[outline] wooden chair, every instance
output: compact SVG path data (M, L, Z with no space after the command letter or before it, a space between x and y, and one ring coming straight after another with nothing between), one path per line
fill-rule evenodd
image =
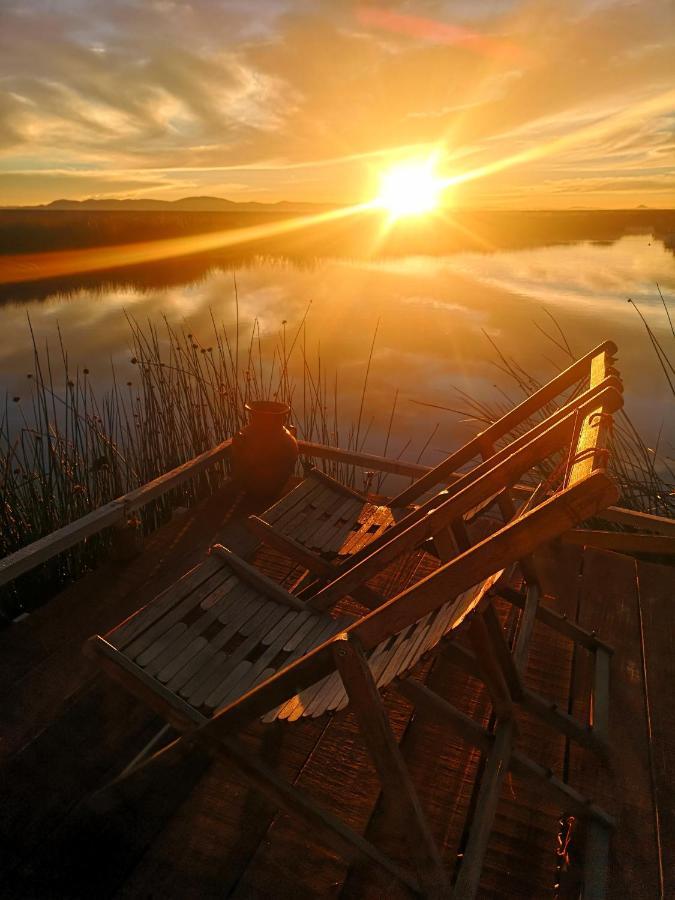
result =
M359 566L362 561L392 542L393 538L407 532L405 550L432 538L436 554L444 561L471 546L466 524L489 505L497 504L505 521L512 517L516 509L505 489L511 487L530 467L535 456L545 450L542 457L565 446L573 446L587 415L602 415L608 389L623 390L613 359L617 349L611 341L602 343L384 505L375 503L313 467L301 484L259 516L249 516L247 527L259 538L308 570L293 592L309 599L320 587ZM383 599L369 590L362 578L355 596L371 609ZM311 602L327 608L344 584L355 586L353 578ZM493 492L479 503L476 491L466 491L480 481L481 490L487 473ZM414 507L410 506L443 482L448 485ZM478 457L482 458L461 476L454 471ZM370 568L371 575L383 563L383 555ZM571 393L557 407L554 401L567 391ZM462 496L462 502L448 504L448 500ZM564 462L569 469L572 458L569 454ZM604 439L597 452L605 453ZM588 448L577 448L582 457ZM537 414L545 416L532 425Z
M467 847L453 896L474 897L502 780L508 768L540 781L544 788L560 797L566 809L586 818L596 857L605 856L611 820L605 813L515 748L517 705L521 705L564 734L604 756L607 748L608 647L541 605L536 573L523 594L508 585L509 570L520 560L527 578L528 558L536 549L616 501L619 492L606 472L605 444L613 410L621 405L621 393L606 384L578 423L564 485L551 496L542 488L495 533L441 565L438 569L362 617L334 617L325 613L327 593L334 599L347 593L345 578L357 586L370 570L374 553L326 588L318 603L308 605L223 547L216 546L206 561L104 637L93 636L85 649L113 677L186 733L178 742L196 743L231 761L251 783L285 809L300 814L336 848L379 865L419 894L436 897L449 896L448 880L426 818L389 725L379 692L387 684L452 724L462 736L483 750L487 757ZM349 703L354 711L386 795L413 833L410 845L417 874L413 875L240 747L236 733L255 721L292 721L344 708ZM522 673L532 627L537 617L595 653L596 669L591 727L576 721L524 687ZM425 687L406 677L422 657L446 651L485 681L497 720L490 733ZM467 504L485 503L494 495L495 485L489 470L440 505L454 515ZM536 467L557 448L562 426L556 422L511 455ZM523 609L516 645L508 647L494 607L495 591ZM380 557L406 548L411 528L417 541L419 525L414 522L380 549ZM597 864L587 879L585 897L602 897L605 870ZM473 651L460 648L455 637L466 627Z

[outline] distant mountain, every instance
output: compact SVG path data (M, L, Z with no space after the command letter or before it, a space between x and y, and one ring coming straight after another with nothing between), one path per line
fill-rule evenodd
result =
M198 196L171 201L152 199L89 199L80 201L76 200L61 199L29 208L38 209L64 210L125 211L172 211L195 212L297 212L306 213L317 212L332 208L330 204L323 204L282 201L276 203L246 202L238 202L218 197Z

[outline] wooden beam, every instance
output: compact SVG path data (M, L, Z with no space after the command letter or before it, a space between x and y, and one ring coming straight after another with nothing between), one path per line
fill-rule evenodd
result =
M411 678L395 679L393 683L394 688L418 708L428 711L430 715L443 719L468 743L476 747L487 755L493 746L494 736L472 719L423 684ZM555 776L552 770L534 761L517 750L513 750L509 763L511 770L517 775L525 779L534 779L545 788L550 796L562 804L563 808L581 817L592 817L604 824L610 831L615 825L614 820L606 813L569 785Z
M604 511L599 518L605 521L626 525L641 531L651 532L675 538L675 519L614 506Z
M502 673L512 699L518 701L522 697L523 685L520 675L520 671L517 666L508 645L498 616L492 602L486 606L482 616L486 631L486 635L493 649L494 658Z
M391 683L395 690L410 701L416 708L426 710L432 717L445 719L459 735L470 744L477 747L486 754L490 751L494 738L479 724L422 683L409 678L397 678Z
M411 838L409 846L415 859L419 882L426 897L447 897L447 878L442 861L419 799L390 726L381 698L361 646L356 638L345 634L333 646L334 657L360 730L377 770L385 797L400 829Z
M447 601L449 597L457 596L514 561L533 552L565 529L565 522L585 520L616 498L618 490L613 481L599 471L586 479L558 493L515 521L510 523L450 562L445 564L352 626L367 650L373 647L385 637L397 633ZM463 621L470 609L457 608L454 625Z
M536 618L549 627L592 651L601 646L610 656L613 652L613 648L608 644L602 641L592 632L587 631L568 619L567 615L562 615L539 603L536 609ZM501 585L495 588L495 592L498 596L521 609L525 608L526 601L522 594L514 589L505 585Z
M539 587L535 584L529 584L524 602L523 612L518 623L518 631L513 652L513 661L518 672L522 675L526 668L529 651L530 640L538 612L540 595Z
M221 544L214 544L208 552L225 560L226 564L240 576L242 580L254 587L266 596L299 611L307 609L307 604L285 590L276 582L271 579L258 569Z
M528 689L524 689L523 697L521 702L524 708L558 731L598 754L606 762L609 755L608 744L593 729L583 726L578 720L549 701Z
M91 536L110 526L123 521L126 517L125 504L122 499L117 499L98 508L78 519L23 547L0 560L0 585L5 584Z
M312 457L336 461L378 471L418 478L432 471L432 467L416 463L395 460L372 454L359 453L317 443L298 441L300 452ZM610 506L597 516L606 521L619 523L644 531L649 531L667 536L675 536L675 519L642 512L618 506ZM519 483L511 486L510 491L519 498L527 498L532 492L534 488L530 485ZM453 473L452 477L447 478L448 482L457 480L462 477L461 473Z
M229 439L144 485L127 493L37 540L0 560L0 585L5 584L104 529L126 519L130 511L141 507L198 474L206 468L223 459L229 454L231 443Z
M481 679L485 684L489 693L495 715L503 721L512 717L513 713L513 698L502 667L496 656L491 634L482 615L475 615L471 621L469 629L469 636L474 652Z
M675 555L675 537L655 534L641 534L629 532L617 532L583 529L574 529L562 535L560 540L573 545L609 550L625 554L641 553L663 555Z

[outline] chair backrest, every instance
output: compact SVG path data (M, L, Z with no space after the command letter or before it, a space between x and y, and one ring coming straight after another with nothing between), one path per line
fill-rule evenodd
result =
M559 481L564 486L571 486L594 472L603 472L607 469L608 453L607 442L613 415L623 404L621 382L611 364L608 350L594 356L593 372L589 372L589 386L580 394L504 446L397 522L359 554L340 564L341 574L313 596L311 604L314 608L327 609L341 597L363 584L402 552L411 550L428 538L435 536L481 504L506 491L531 471L537 484L547 471L560 475ZM500 504L506 519L512 518L517 509L505 498L507 502Z
M577 389L585 384L588 389L598 385L602 380L615 374L612 366L617 349L613 342L605 341L575 362L452 454L393 498L391 502L392 507L402 507L414 502L429 490L440 484L453 480L455 471L477 457L487 459L493 456L496 443L512 433L538 413L554 411L554 403L565 391Z

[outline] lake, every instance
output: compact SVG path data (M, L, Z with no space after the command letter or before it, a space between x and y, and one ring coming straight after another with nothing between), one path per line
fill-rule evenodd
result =
M541 380L568 363L565 354L540 329L562 342L551 316L555 318L575 355L581 355L608 337L619 345L619 367L625 382L627 411L651 447L661 431L660 446L671 457L675 433L671 391L636 309L626 301L632 297L665 349L675 358L675 341L656 284L675 315L675 255L661 240L638 233L609 242L588 241L527 248L367 259L322 257L297 264L276 256L252 256L232 269L215 266L198 272L175 265L170 283L159 286L131 272L122 279L88 280L86 284L61 293L27 285L1 306L0 385L10 395L29 400L32 357L27 315L40 347L47 341L56 356L60 329L72 368L87 367L98 388L109 384L111 359L124 379L134 379L126 311L138 321L168 322L192 333L206 346L211 342L210 314L233 330L236 319L234 278L238 289L241 339L248 342L254 318L259 322L263 344L276 343L283 328L291 341L310 303L304 338L309 358L320 357L322 367L337 374L343 415L354 418L358 412L366 365L377 326L366 397L366 419L371 422L365 449L382 453L395 391L399 391L389 453L431 462L478 430L476 422L437 407L463 408L459 390L481 401L521 399L516 385L497 368L498 358L487 337L509 358ZM19 404L9 404L16 425L20 420Z

